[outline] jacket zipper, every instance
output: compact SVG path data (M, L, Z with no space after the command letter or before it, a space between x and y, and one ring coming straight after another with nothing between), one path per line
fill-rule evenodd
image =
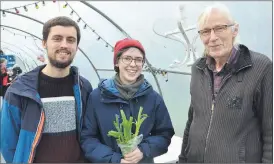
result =
M209 126L207 133L206 140L205 153L205 155L207 151L207 147L208 139L211 127L212 121L214 110L215 104L215 100L212 101L211 110L211 114Z
M82 117L83 119L82 112L83 109L82 104L82 99L81 92L81 88L80 84L81 86L80 78L80 74L79 76L80 72L78 70L78 78L79 90L80 102L79 101L80 105L81 110L80 108L79 119L79 126L78 124L79 128L78 126L79 130L78 136L79 138L79 142L80 140L80 136L82 125L81 127L82 123ZM77 113L77 110L76 111Z
M211 111L210 121L209 126L207 133L206 140L205 151L205 155L207 151L208 140L211 129L211 126L213 118L214 110L215 106L216 98L218 95L214 98L212 98ZM232 76L232 74L227 75L223 80L222 80L219 91L220 91L222 87L226 81L226 80ZM212 90L212 95L214 95L214 84ZM211 83L212 85L212 80Z
M205 150L204 148L205 155L207 150L207 145L210 131L212 122L214 109L215 103L213 89L214 91L214 87L213 80L209 74L207 70L207 75L209 76L209 80L211 89L212 101L211 106L210 117L210 121L209 126L207 132L206 139Z
M42 106L41 111L41 117L43 113L44 117L44 121L42 123L41 121L42 127L40 133L40 135L38 139L38 141L35 146L34 151L33 149L32 160L31 158L29 162L33 163L34 157L35 159L36 149L39 144L41 140L42 134L44 130L45 120L46 119L44 109ZM36 134L38 133L37 131Z
M206 140L205 153L206 155L207 150L208 140L211 128L211 126L213 118L214 111L216 99L218 96L218 94L216 97L212 99L211 112L211 114L209 126L207 133ZM222 80L219 91L220 91L222 87L226 81L226 80L232 76L232 74L227 75L223 80ZM212 95L214 94L213 91L215 89L212 89Z
M216 98L214 99L212 99L211 112L211 114L209 126L207 133L206 140L205 151L205 155L207 151L208 140L211 128L212 120L213 117L215 104ZM221 84L220 87L219 91L220 91L222 87L226 81L226 80L232 76L231 72L229 75L228 75L223 79ZM245 68L249 67L252 65L248 65L244 67L243 67L236 72L238 72L244 69ZM212 85L212 81L210 81L211 83ZM213 93L213 90L212 91Z

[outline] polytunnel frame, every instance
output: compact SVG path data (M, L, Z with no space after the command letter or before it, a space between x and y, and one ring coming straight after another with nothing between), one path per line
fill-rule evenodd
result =
M38 20L27 16L22 14L12 12L5 10L0 9L0 11L5 11L5 13L8 13L23 17L24 17L31 20L41 24L44 25L44 23ZM100 76L97 70L90 59L89 58L83 50L78 46L78 48L80 51L86 58L93 68L100 82L100 79L101 81ZM37 38L42 41L42 39L36 36L36 38ZM22 30L18 29L19 31L24 31ZM25 32L29 34L31 34L25 31L23 32ZM34 34L31 35L34 36Z
M15 52L14 50L7 47L1 47L2 50L7 49L7 50L12 52L12 54L13 52L15 56L18 57L19 60L23 63L26 70L26 71L30 70L30 68L28 64L27 65L27 61L26 63L22 58L22 56L19 52ZM19 55L21 56L18 56Z
M36 38L39 39L37 36L33 35L30 33L26 31L21 30L14 27L9 26L0 24L0 26L7 28L11 28L11 29L20 31L25 33L31 35L31 36ZM35 54L35 52L31 49L25 45L24 46ZM38 65L35 61L35 60L34 61L36 64L37 67ZM6 43L4 41L1 42Z
M169 73L179 74L184 75L191 75L191 73L184 72L180 71L175 71L162 69L158 69L152 66L152 64L147 60L149 59L145 58L147 65L150 71L147 72L150 72L152 74L156 82L158 89L160 93L161 96L162 94L161 88L159 84L158 79L156 76L155 72L157 72L157 70ZM129 34L124 30L116 23L114 21L101 11L89 3L85 1L79 1L84 4L98 13L111 23L122 33L126 36L126 37L131 38ZM115 70L109 69L96 69L99 71L113 71Z
M6 11L4 12L16 15L23 17L24 17L31 20L41 24L45 24L44 23L38 20L27 16L22 14L12 12L5 10L0 9L0 11ZM99 81L101 80L99 74L97 70L93 64L90 60L89 58L79 46L78 48L84 55L88 60L92 66L98 77ZM156 82L160 95L162 96L162 92L157 78L153 71L151 71L152 74ZM100 11L99 14L101 15L108 20L110 20L110 18L109 18L104 14ZM152 70L151 65L146 58L146 62L149 68ZM111 21L114 26L118 28L120 30L121 30L121 26L120 28L116 23L113 24L113 21ZM90 4L86 5L88 6L91 8L93 7L89 6ZM100 10L97 10L99 9L95 10L97 12ZM130 38L129 34L128 37ZM81 2L83 3L82 0ZM95 8L94 6L93 8Z
M16 47L18 49L19 49L23 52L28 56L31 58L29 59L32 59L36 66L38 66L37 62L33 59L31 55L17 45L4 41L2 41L0 40L1 43L3 43Z
M160 71L177 74L187 75L191 75L191 73L184 72L180 71L174 71L170 70L158 69L152 66L152 65L148 60L146 57L146 63L149 70L145 70L145 72L150 72L153 76L157 86L159 92L161 96L163 96L161 88L157 77L155 72ZM131 38L128 33L127 33L117 24L105 14L101 11L95 7L88 3L84 1L79 1L89 7L109 21L112 24L122 33L126 36L126 37ZM86 57L96 73L99 79L101 81L98 71L115 71L111 69L96 69L96 68L91 61L87 55L78 47L79 49L84 55ZM41 24L45 24L42 22L40 22L40 21L22 14L12 12L5 10L0 9L0 11L6 11L4 12L27 18L28 19L32 20Z
M125 37L131 38L128 33L124 30L110 18L105 14L101 11L89 3L88 3L84 1L79 1L84 4L98 13L106 19L118 29L125 35L127 36ZM151 73L153 76L159 91L160 95L163 96L161 88L159 83L158 78L157 78L152 66L148 60L149 59L145 58L146 63L148 67L149 68Z
M33 61L35 66L34 66L33 65L32 63L30 68L30 66L31 65L27 64L29 69L32 68L36 68L34 67L39 65L38 64L36 61L35 61L33 56L28 53L20 47L18 45L14 44L13 44L9 42L1 41L0 39L0 43L4 43L10 46L12 46L21 51L25 53L24 54L29 58L25 58L25 60L28 59ZM22 57L22 54L19 55ZM26 48L28 47L24 45Z
M21 57L24 63L25 68L29 68L27 69L29 70L33 68L35 68L35 66L39 66L38 65L33 58L33 57L28 54L29 55L25 56L25 58L23 57L21 53L20 53L20 58ZM9 43L6 45L11 46L12 46L20 51L23 51L17 47L19 46ZM28 64L28 61L26 60L31 60L35 63L33 64L34 63ZM5 47L6 49L10 49L12 47ZM19 57L19 56L16 55L18 54L14 54L15 56ZM25 66L27 63L27 67ZM24 61L23 59L24 58Z

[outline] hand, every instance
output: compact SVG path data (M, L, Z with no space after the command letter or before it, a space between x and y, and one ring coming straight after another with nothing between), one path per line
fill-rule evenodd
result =
M131 163L131 162L124 160L126 159L121 159L120 163Z
M130 162L131 163L138 163L143 157L143 153L138 149L140 148L136 148L135 150L125 155L124 158L125 160Z

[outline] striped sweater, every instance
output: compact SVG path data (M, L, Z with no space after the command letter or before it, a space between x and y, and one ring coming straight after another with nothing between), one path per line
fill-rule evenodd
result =
M237 61L230 70L228 76L223 80L218 94L213 102L212 80L209 69L206 64L206 58L202 58L195 63L192 68L192 73L190 89L191 97L191 103L184 133L182 148L179 158L180 163L188 162L207 163L235 163L248 162L246 163L272 162L272 149L273 141L272 139L273 125L273 68L271 60L264 55L251 51L245 45L239 45L239 57Z

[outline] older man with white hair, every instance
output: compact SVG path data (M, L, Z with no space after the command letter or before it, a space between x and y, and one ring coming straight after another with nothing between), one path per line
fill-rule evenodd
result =
M273 142L272 138L273 128L273 65L271 60L266 56L258 53L251 50L243 44L237 44L236 38L240 27L232 17L227 7L221 4L214 4L204 10L198 20L198 32L205 48L204 57L200 58L192 67L191 86L190 84L191 102L188 117L184 133L182 148L179 158L179 163L190 163L194 162L201 163L240 163L244 162L249 163L259 163L261 162L272 163L273 153Z

